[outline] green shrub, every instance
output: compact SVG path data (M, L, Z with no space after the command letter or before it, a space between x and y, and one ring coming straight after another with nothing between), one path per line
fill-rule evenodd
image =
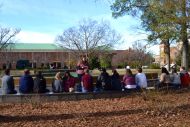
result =
M117 68L125 68L126 65L128 65L124 62L125 63L119 63L117 64Z
M96 56L92 57L89 58L89 63L90 69L99 68L100 66L99 58Z
M152 63L154 64L150 64L149 67L151 69L160 69L160 65L158 64Z
M106 68L111 68L112 64L111 66L112 58L112 57L108 55L104 55L106 56L101 56L100 59L100 66Z

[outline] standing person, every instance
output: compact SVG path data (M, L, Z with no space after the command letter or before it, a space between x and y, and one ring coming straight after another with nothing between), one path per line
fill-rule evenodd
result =
M84 73L84 69L89 69L89 65L85 57L83 57L82 60L79 61L77 65L77 73L80 80L81 80L82 76Z
M59 72L57 73L56 73L54 81L52 83L52 90L54 93L58 93L63 92L63 82L61 77L61 73Z
M32 93L33 91L34 82L32 76L30 74L30 70L29 69L25 69L24 71L24 75L20 77L19 85L19 89L20 93Z
M64 75L63 81L64 87L64 91L67 92L73 92L74 90L75 85L76 81L75 83L75 78L72 77L69 71L66 71Z
M147 88L147 80L146 75L142 72L142 68L140 66L137 70L137 74L135 76L135 81L138 89Z
M126 69L126 73L123 78L123 86L125 90L137 89L135 88L137 87L135 83L135 79L134 75L133 75L131 70L130 69Z
M89 64L85 56L84 58L83 56L82 61L82 67L85 69L89 69Z
M77 71L79 81L81 81L81 79L84 73L84 67L81 59L77 64L77 68L75 69L77 69L76 73Z
M120 76L116 69L112 69L111 82L112 88L113 90L117 90L121 91L122 89L121 85Z
M2 94L15 94L18 92L15 90L14 81L14 80L12 76L10 76L10 70L8 69L7 68L4 72L4 76L2 78Z
M34 80L34 86L33 91L36 93L45 93L50 91L47 89L46 88L46 80L43 76L41 71L38 71L36 74L36 76Z
M86 93L87 92L92 92L93 90L93 79L91 75L90 76L89 71L90 70L86 69L83 71L85 72L83 76L82 77L81 86L82 84L82 92Z
M158 88L171 85L171 82L170 75L166 68L164 67L162 67L161 70L160 80L158 84Z
M181 83L181 87L188 87L190 83L190 77L188 73L185 69L185 67L180 67L180 75Z
M77 66L76 70L77 69L76 73L77 72L79 83L77 87L77 91L81 92L81 83L80 85L82 78L82 77L84 74L84 69L88 69L89 67L89 65L85 57L84 57L78 62Z
M175 89L179 89L181 85L180 75L178 74L176 68L172 68L172 73L170 77L171 79L171 83L174 87Z

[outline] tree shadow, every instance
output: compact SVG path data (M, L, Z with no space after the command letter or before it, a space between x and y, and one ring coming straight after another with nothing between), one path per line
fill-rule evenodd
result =
M145 112L150 109L146 108L144 109L138 109L124 110L118 111L104 112L88 113L80 113L66 114L50 115L36 115L20 116L0 116L0 123L17 122L29 122L45 120L63 120L79 118L97 117L102 117L119 116L126 115L137 114ZM173 109L180 109L185 110L190 109L190 104L186 104L184 105L178 106ZM172 108L168 107L167 109L169 110Z
M66 114L50 115L36 115L20 116L2 116L1 114L0 119L0 123L17 122L27 122L27 121L29 122L45 120L64 120L77 118L92 117L104 117L117 116L126 115L142 113L145 109L136 109L134 110L124 110L118 111L104 112L88 113L80 113Z

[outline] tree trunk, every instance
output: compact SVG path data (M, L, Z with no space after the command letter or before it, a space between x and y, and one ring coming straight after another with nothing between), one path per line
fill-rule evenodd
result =
M188 45L187 32L187 28L188 28L186 24L187 23L182 24L181 34L182 38L182 43L183 41L182 46L182 59L181 63L182 61L181 66L183 66L187 69L185 70L188 70L188 58L189 60L188 55L189 49Z
M189 60L188 53L189 52L188 49L189 51L188 44L188 40L184 41L183 40L182 51L182 67L183 65L186 69L187 71L188 69L188 58Z
M165 46L165 52L166 58L167 70L170 71L170 46L169 39L168 39L164 42Z
M186 11L187 10L186 5L187 7L186 2L186 0L183 0L182 3L182 19L183 17L185 21L182 22L181 27L181 34L183 43L182 48L182 61L181 65L185 67L187 71L188 69L188 54L189 50L188 52L189 48L188 45L187 28L188 30L187 21L188 23Z

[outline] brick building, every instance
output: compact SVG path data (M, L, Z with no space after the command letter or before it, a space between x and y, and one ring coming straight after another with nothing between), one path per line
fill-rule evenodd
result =
M71 64L69 63L71 58L70 52L54 44L39 44L21 43L17 43L13 45L8 47L7 49L0 52L0 66L1 70L5 65L10 65L11 63L11 67L14 69L16 68L16 64L18 60L29 60L29 61L31 64L31 66L41 67L43 65L47 66L49 64L54 62L62 64L61 65L62 68L65 64L67 65Z
M165 45L164 44L160 44L159 46L160 50L160 54L159 55L155 55L154 57L155 59L155 63L159 63L161 67L162 66L166 65L166 56L164 51L165 49ZM171 64L176 64L176 58L179 54L181 49L181 43L180 43L176 46L171 46L170 49L170 60Z

